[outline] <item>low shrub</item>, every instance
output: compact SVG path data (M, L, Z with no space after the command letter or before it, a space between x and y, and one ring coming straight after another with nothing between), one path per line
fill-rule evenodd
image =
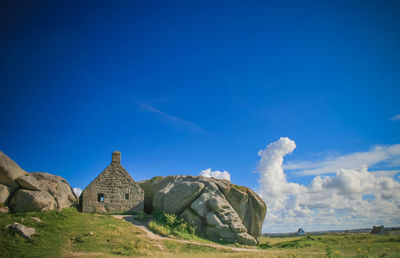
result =
M195 235L196 226L188 224L185 220L177 218L176 214L168 214L156 209L153 212L153 220L149 224L149 228L153 230L154 232L165 236L169 236L174 235L183 238L193 238Z
M138 213L135 217L134 216L135 220L142 221L146 221L148 219L148 215L144 212L142 212Z

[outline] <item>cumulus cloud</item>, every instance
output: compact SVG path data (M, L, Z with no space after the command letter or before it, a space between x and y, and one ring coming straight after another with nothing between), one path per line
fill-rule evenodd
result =
M74 193L79 197L81 194L83 190L80 188L76 187L74 188L73 189Z
M209 169L202 170L200 173L201 176L207 177L211 177L219 179L224 179L230 181L231 176L230 175L227 171L222 171L224 172L218 171L211 171L211 168L207 168Z
M390 119L390 120L395 121L396 121L400 120L400 114L399 114L397 115L396 115L391 118Z
M257 153L261 158L258 165L258 170L260 174L259 182L261 191L261 195L271 203L272 202L276 208L283 208L283 204L286 200L287 196L302 193L305 189L301 186L297 184L287 182L282 166L284 156L292 152L296 147L295 142L286 137L285 138L281 138L277 141L268 145L265 150L261 150Z
M265 232L295 231L299 227L303 227L309 230L340 229L347 228L368 227L374 224L395 225L400 224L400 183L394 179L397 170L370 172L365 164L353 169L339 168L333 176L315 176L309 185L300 184L288 181L283 169L284 157L293 152L296 147L295 142L287 138L281 138L277 141L270 144L263 150L259 151L260 160L258 166L260 195L267 202L268 210L264 227Z

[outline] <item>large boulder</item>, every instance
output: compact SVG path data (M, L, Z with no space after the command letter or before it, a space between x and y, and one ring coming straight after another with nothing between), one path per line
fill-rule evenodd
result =
M12 160L0 151L0 203L3 207L7 207L16 212L39 211L53 210L54 209L60 210L78 203L78 199L73 190L64 178L51 174L40 172L36 172L28 173L22 169Z
M5 204L3 205L7 204L9 198L11 194L11 187L4 185L0 184L0 204Z
M24 188L18 190L14 195L9 205L12 211L17 212L37 211L54 210L52 209L60 210L64 208L69 207L78 202L78 200L73 190L65 179L61 177L41 172L33 172L17 179L17 182Z
M190 223L196 226L196 231L215 241L221 241L231 243L236 242L247 245L254 245L258 243L261 232L262 225L266 214L266 206L262 199L250 189L245 187L235 185L226 180L221 180L199 176L170 176L166 177L158 177L143 181L138 182L145 193L145 210L149 212L156 208L168 213L173 213L186 220Z
M24 175L28 173L22 169L11 159L1 151L0 152L0 184L6 185L14 189L18 188L19 186L15 180L19 177Z
M47 191L54 198L56 205L56 209L60 210L64 208L72 206L78 202L78 198L69 184L65 179L59 176L47 173L41 172L33 172L28 174L32 175L37 181L39 181L41 185L41 191Z
M46 211L55 209L56 205L54 199L48 192L44 191L35 191L20 189L14 195L9 205L14 212L18 212L41 211Z
M202 182L184 182L179 184L178 184L170 189L166 188L169 189L168 194L166 194L162 191L158 192L155 197L159 196L163 200L156 203L163 204L158 206L153 207L158 209L166 211L168 213L174 213L176 214L181 212L189 205L198 197L205 186Z
M25 175L20 177L16 180L19 185L23 188L28 190L39 191L43 188L42 184L33 176L31 174L27 174Z

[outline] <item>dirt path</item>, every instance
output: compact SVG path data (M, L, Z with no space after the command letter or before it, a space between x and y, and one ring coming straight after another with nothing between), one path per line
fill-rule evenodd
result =
M113 217L119 219L123 219L126 221L131 223L139 228L146 233L147 237L154 240L169 240L176 241L182 243L192 244L196 245L212 247L222 249L236 251L241 252L245 251L246 252L259 252L263 250L261 250L248 248L243 248L231 247L217 244L205 243L198 242L194 241L178 239L168 237L164 237L153 233L147 226L148 222L142 222L135 220L133 215L113 215ZM164 249L160 243L158 243L159 248L163 251Z

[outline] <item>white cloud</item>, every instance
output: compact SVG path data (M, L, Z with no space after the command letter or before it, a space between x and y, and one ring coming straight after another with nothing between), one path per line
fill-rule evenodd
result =
M369 150L369 151L352 153L345 155L334 157L330 157L323 160L316 161L294 162L289 163L284 166L284 170L291 171L291 170L300 175L317 175L335 173L340 169L361 169L364 167L369 167L378 164L382 164L388 166L396 166L400 165L400 144L396 144L394 145L378 145Z
M207 168L209 169L202 170L200 173L200 176L208 177L212 177L218 179L224 179L230 181L231 176L230 175L227 171L222 171L224 172L218 171L211 171L211 168Z
M295 231L299 226L309 230L318 230L369 227L374 224L395 225L400 225L400 183L393 178L399 170L382 171L370 172L366 166L354 168L339 168L334 176L315 176L309 186L287 181L282 165L284 156L293 152L296 147L295 142L287 138L280 138L279 140L268 145L265 150L259 151L260 160L258 166L260 190L260 194L267 204L268 209L263 232L272 232ZM384 153L397 153L395 148L390 148L397 145L393 145L386 148ZM325 165L316 163L314 167L322 167ZM356 157L359 156L350 154L346 157ZM337 160L344 160L338 156Z
M76 187L74 188L73 189L74 193L79 197L81 194L83 190L80 188Z
M288 183L282 168L283 158L286 155L292 152L296 147L295 142L286 137L285 138L281 138L277 141L268 145L265 150L261 150L257 153L261 158L258 165L258 170L260 174L259 182L261 191L261 195L277 208L283 208L283 203L285 202L288 195L299 194L304 191L304 188L297 184Z
M140 103L140 106L145 110L152 113L159 115L159 116L180 126L190 129L200 132L207 132L206 130L200 127L196 124L183 119L172 115L162 111L147 103Z
M400 172L400 169L396 169L398 170L380 170L368 171L374 174L376 176L384 176L392 178L395 178L395 175Z
M396 121L400 120L400 114L399 114L397 115L396 115L391 118L390 119L390 120L395 121Z

